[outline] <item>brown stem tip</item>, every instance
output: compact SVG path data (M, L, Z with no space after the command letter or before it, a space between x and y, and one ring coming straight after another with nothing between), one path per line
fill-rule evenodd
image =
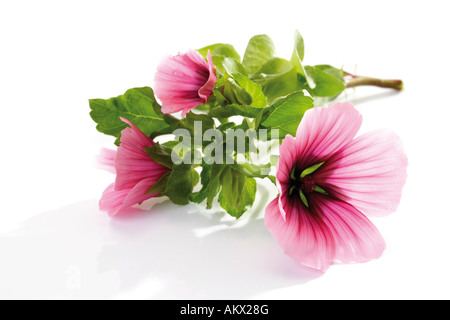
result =
M348 88L360 86L375 86L383 88L388 88L400 91L403 89L403 81L401 80L392 80L380 79L368 77L363 77L355 76L353 77L347 81L346 87Z

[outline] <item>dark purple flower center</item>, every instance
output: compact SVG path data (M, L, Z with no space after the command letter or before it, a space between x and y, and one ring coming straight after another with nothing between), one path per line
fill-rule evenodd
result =
M324 163L320 163L304 170L298 170L296 166L291 170L290 183L289 196L294 197L299 197L304 204L309 207L308 199L307 194L314 192L318 192L327 195L327 192L319 186L317 186L313 178L312 173L316 171Z
M295 179L291 179L291 189L293 188L297 190L297 193L301 190L306 193L310 193L313 192L316 187L316 185L311 175L307 175L307 176L303 178L297 177Z

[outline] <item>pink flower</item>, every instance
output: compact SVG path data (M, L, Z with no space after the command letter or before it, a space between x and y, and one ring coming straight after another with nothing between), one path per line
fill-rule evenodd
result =
M158 67L155 77L154 86L155 95L162 101L162 112L167 114L182 111L183 117L192 109L207 102L213 91L214 86L217 80L215 69L210 52L208 52L207 61L196 51L192 50L184 54L165 58Z
M333 261L350 262L362 262L380 257L385 248L385 242L377 229L365 215L380 216L386 215L396 210L406 178L407 158L403 151L399 137L388 131L379 130L355 137L362 123L362 115L350 104L336 104L327 108L313 108L306 113L298 129L296 139L288 134L280 148L280 157L277 169L277 182L279 197L272 201L266 209L265 220L267 227L287 254L302 264L325 272Z
M170 169L152 160L144 149L153 146L154 142L141 131L131 122L123 118L121 119L131 127L122 130L121 143L116 153L114 150L103 149L99 161L103 168L109 171L117 173L116 181L106 189L100 202L100 209L107 212L112 216L123 212L127 209L137 204L159 195L160 194L147 194L150 188L165 174L170 171Z

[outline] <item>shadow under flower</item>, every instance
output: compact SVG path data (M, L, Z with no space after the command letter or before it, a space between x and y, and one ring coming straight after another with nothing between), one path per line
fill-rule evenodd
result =
M264 201L257 202L254 208L237 221L229 219L222 211L205 212L198 205L176 206L166 201L158 200L148 213L142 211L131 213L126 217L111 219L97 209L97 201L86 201L51 212L41 214L27 221L16 231L0 236L0 250L2 257L0 268L0 298L47 299L51 298L88 299L123 298L146 299L245 299L267 291L298 285L321 276L320 272L300 266L284 254L282 250L266 229L262 217L265 205ZM268 191L261 186L261 199L268 198Z

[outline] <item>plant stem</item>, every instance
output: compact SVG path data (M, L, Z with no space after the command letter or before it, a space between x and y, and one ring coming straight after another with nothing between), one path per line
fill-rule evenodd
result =
M375 86L383 88L390 88L395 90L400 91L403 89L403 82L402 80L380 79L375 78L358 76L347 73L344 75L352 77L347 81L346 87L348 88L360 86Z

